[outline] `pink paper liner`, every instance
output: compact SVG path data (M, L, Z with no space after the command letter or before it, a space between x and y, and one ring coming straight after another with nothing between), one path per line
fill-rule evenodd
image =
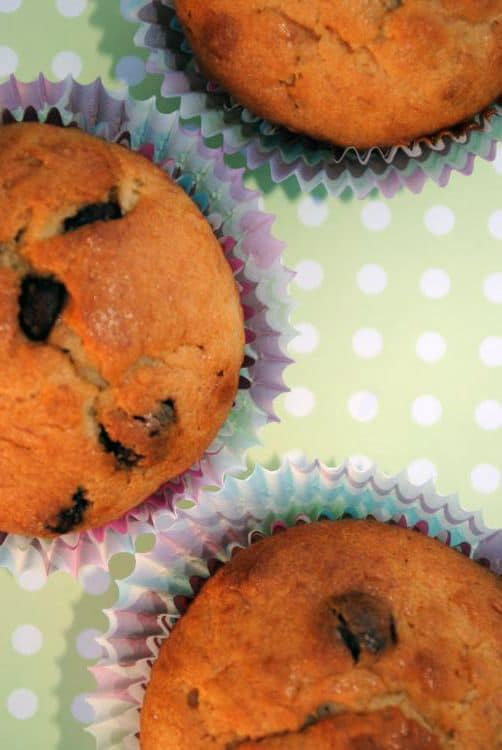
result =
M106 568L110 555L120 551L133 551L135 537L147 530L152 530L154 515L163 508L171 507L178 496L188 494L196 500L203 486L220 485L226 473L244 471L246 449L258 442L258 430L267 422L277 420L273 404L275 397L286 390L283 380L283 370L291 360L284 354L293 332L289 320L290 305L287 288L293 274L281 262L283 244L273 238L270 231L275 218L261 211L258 206L259 194L244 188L241 170L232 170L225 165L222 153L205 147L199 130L182 127L177 114L160 114L153 101L137 102L123 94L110 94L98 79L89 85L81 85L71 79L52 83L41 75L37 80L24 84L13 77L0 86L0 121L6 123L15 120L39 120L61 125L73 123L88 132L133 148L159 164L183 186L200 206L215 230L240 288L246 331L246 355L235 405L217 437L200 460L178 479L172 480L127 514L106 526L81 533L71 533L52 540L30 539L13 535L0 534L0 564L18 575L30 567L38 555L46 571L65 570L74 575L86 564Z
M331 469L319 462L308 464L306 460L295 464L285 460L275 472L257 466L249 478L242 480L228 476L221 490L202 493L198 504L189 510L174 509L165 519L165 531L157 534L155 545L150 552L136 555L136 567L129 577L118 582L118 597L114 607L106 611L109 623L108 630L100 640L104 656L91 670L98 687L87 699L94 712L94 721L88 728L95 738L98 750L118 748L138 750L139 713L152 665L164 640L201 583L219 563L228 562L235 547L245 547L257 539L296 524L324 518L335 520L348 515L357 518L371 517L381 522L393 522L437 538L472 558L490 565L494 572L502 573L502 529L487 529L480 513L470 513L462 509L456 496L440 496L431 481L419 488L407 481L406 472L390 477L380 473L374 466L362 471L349 462Z

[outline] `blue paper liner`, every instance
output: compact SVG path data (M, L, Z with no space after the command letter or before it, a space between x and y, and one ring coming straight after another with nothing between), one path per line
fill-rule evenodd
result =
M139 711L152 665L164 640L183 611L188 599L193 598L195 582L208 577L215 561L228 562L235 547L246 547L257 539L298 523L349 516L360 519L371 517L381 522L392 522L434 537L502 574L502 530L487 529L479 513L469 513L462 509L456 496L440 496L430 482L418 488L407 481L405 471L394 478L381 474L373 467L361 472L348 462L336 468L329 468L318 462L308 465L284 461L276 471L270 471L257 466L247 480L228 477L220 491L203 492L196 506L183 510L179 507L164 515L151 552L136 555L136 567L129 577L118 582L119 594L115 606L107 612L110 627L101 640L105 656L92 670L98 687L89 700L96 718L88 728L96 739L98 750L117 748L138 750Z

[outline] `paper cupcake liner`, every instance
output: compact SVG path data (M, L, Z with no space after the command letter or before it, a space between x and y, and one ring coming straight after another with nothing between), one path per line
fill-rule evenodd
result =
M177 105L183 118L197 117L205 137L222 136L224 149L229 153L243 152L250 169L255 169L268 162L273 182L280 183L292 176L296 177L302 191L310 191L322 185L334 196L347 190L362 199L376 187L387 197L392 197L402 186L418 194L428 178L444 187L448 182L452 171L471 174L476 155L488 160L494 160L497 140L502 139L502 99L468 122L419 139L408 145L363 150L325 145L272 124L254 115L245 108L237 104L217 85L208 81L200 72L174 11L175 0L121 0L121 9L125 18L140 25L135 37L136 44L150 51L146 69L151 73L163 76L161 94Z
M159 164L178 182L199 206L213 227L238 283L245 319L246 353L234 407L218 435L199 462L178 479L172 481L122 518L100 529L62 536L52 541L29 539L13 535L0 535L0 564L18 573L38 553L47 571L60 568L74 573L84 564L105 565L110 555L122 548L130 552L134 547L133 537L152 527L152 517L163 507L170 507L178 495L187 494L196 499L202 485L221 485L224 473L245 470L245 450L258 442L258 430L269 421L276 420L273 404L275 396L286 389L282 377L284 368L291 361L284 354L291 335L287 287L292 275L281 263L282 244L272 238L269 230L275 218L258 210L259 195L242 187L242 172L225 167L222 153L205 147L199 130L182 128L178 114L159 114L154 101L136 102L125 95L109 94L99 80L82 86L70 79L53 84L42 76L30 83L22 83L13 78L0 86L0 124L16 120L40 120L62 125L75 124L85 131L131 147Z
M372 517L382 522L393 522L437 538L474 559L489 565L495 572L502 573L502 530L488 530L479 513L468 513L462 509L456 496L441 496L436 493L431 482L419 488L410 484L404 472L394 477L384 476L374 467L361 471L348 462L336 468L329 468L317 462L310 464L294 464L285 460L277 471L269 471L257 466L246 480L227 477L220 491L202 493L199 503L189 510L176 509L164 518L164 532L158 533L152 552L136 555L136 568L128 578L118 582L118 599L113 609L107 610L109 629L101 639L104 656L91 670L98 685L88 700L94 712L94 722L87 728L95 737L98 750L126 749L138 750L139 711L152 665L162 643L200 585L220 563L228 562L235 547L246 547L254 540L293 525L325 518L334 520L346 516L361 518Z

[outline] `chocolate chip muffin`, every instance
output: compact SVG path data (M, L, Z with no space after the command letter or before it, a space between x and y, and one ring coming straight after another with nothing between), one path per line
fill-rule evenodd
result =
M502 93L502 0L329 0L176 0L176 9L191 46L205 75L225 88L235 99L258 115L312 137L337 144L364 148L404 143L468 119L495 99Z
M502 747L502 585L492 573L441 543L413 531L370 521L347 520L303 525L264 540L239 553L209 580L164 644L154 665L141 716L141 750L227 750L259 748L293 750L445 750L494 750Z
M244 337L242 311L232 272L210 227L193 202L162 170L140 155L69 128L23 122L0 127L0 525L0 531L47 536L97 526L116 518L137 504L163 482L187 469L207 448L232 406L243 356Z

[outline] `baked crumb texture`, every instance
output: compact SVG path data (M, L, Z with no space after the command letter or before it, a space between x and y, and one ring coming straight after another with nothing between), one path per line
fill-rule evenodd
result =
M252 750L303 750L497 750L502 747L502 584L492 573L440 543L418 533L374 522L345 520L302 525L244 549L210 578L162 647L154 667L141 714L141 750Z
M402 144L469 119L502 94L502 0L295 0L176 0L176 10L205 76L219 83L241 103L256 114L288 128L328 142L361 148Z
M141 156L73 129L24 122L0 127L0 530L41 536L98 526L120 516L166 481L189 467L208 446L233 405L243 354L244 338L241 306L233 276L211 228L190 199L164 173Z

